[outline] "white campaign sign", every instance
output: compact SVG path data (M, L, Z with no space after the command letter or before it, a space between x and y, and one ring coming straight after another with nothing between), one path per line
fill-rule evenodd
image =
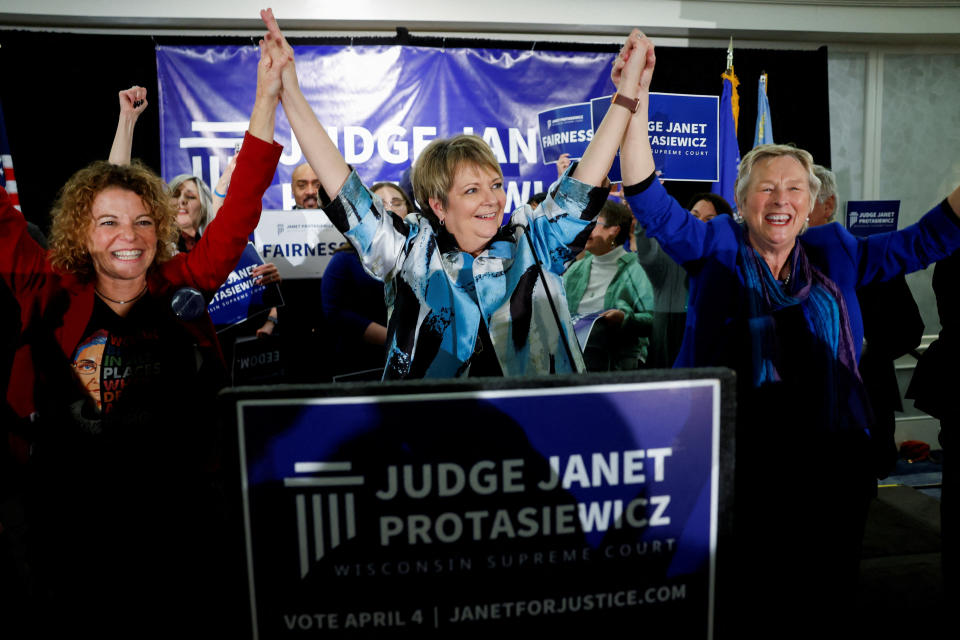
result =
M283 279L304 279L321 277L332 255L345 240L343 236L332 224L321 210L274 211L264 210L254 234L254 244L265 262L271 262L276 265Z

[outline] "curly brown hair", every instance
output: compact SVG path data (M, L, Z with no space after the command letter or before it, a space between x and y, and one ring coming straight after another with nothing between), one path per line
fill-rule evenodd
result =
M97 196L104 190L114 187L130 191L140 196L148 213L155 223L157 232L157 249L154 264L169 260L175 253L175 243L178 233L176 215L164 182L150 169L138 161L128 165L115 165L105 161L96 161L75 173L62 188L51 212L52 222L50 234L49 253L51 264L60 272L73 274L85 280L93 279L94 273L93 263L87 247L87 243L92 221L92 205Z

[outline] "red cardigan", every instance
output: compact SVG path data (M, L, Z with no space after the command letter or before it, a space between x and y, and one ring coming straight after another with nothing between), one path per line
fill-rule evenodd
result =
M283 147L275 142L265 142L247 133L231 181L231 188L218 214L208 227L193 251L179 254L165 263L152 265L147 274L150 295L163 296L180 287L194 287L209 297L220 287L236 264L260 218L263 194L272 181ZM21 326L24 330L41 322L52 329L53 336L67 359L72 357L90 320L94 304L94 283L54 271L44 250L29 236L23 215L14 208L7 192L0 187L0 275L20 304ZM23 418L35 411L34 386L43 376L43 362L34 362L29 344L21 344L15 356L7 397L10 406ZM219 346L210 317L204 314L198 320L183 323L200 345L213 347L219 354Z

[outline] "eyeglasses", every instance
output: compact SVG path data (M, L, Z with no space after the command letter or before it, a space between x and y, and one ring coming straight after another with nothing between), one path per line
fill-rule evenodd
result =
M383 200L385 207L402 208L406 209L405 202L400 198L394 198L390 200Z
M98 365L97 362L91 359L81 359L72 364L79 374L86 375L92 375L96 373L98 369Z

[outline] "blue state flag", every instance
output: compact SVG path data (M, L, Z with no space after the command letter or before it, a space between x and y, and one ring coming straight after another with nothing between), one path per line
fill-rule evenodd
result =
M713 183L712 191L723 197L736 211L735 183L741 158L736 133L736 117L734 112L737 99L736 87L739 83L731 67L723 76L723 90L720 102L719 135L719 180Z
M758 86L758 98L757 117L753 147L763 144L773 144L774 142L772 131L772 125L769 102L767 96L767 74L760 75Z

